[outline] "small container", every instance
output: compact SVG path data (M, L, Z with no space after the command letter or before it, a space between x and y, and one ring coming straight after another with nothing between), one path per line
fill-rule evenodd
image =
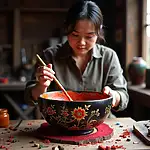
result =
M9 117L8 110L6 109L0 109L0 128L5 128L9 126Z

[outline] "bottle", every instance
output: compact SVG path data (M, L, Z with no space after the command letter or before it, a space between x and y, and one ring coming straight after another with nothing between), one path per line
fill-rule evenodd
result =
M9 126L9 117L8 110L6 109L0 109L0 126L1 128L5 128Z

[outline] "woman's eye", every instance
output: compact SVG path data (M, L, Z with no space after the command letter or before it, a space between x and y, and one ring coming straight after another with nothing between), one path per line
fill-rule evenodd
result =
M87 36L86 39L90 39L94 36Z
M71 34L75 37L78 37L78 35L73 33Z

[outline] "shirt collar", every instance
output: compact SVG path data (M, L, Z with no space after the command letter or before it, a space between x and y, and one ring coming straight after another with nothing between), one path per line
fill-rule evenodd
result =
M58 56L59 54L59 57L63 59L63 58L67 58L71 56L72 56L72 50L68 42L66 42L65 44L64 42L64 46L63 44L61 51L60 49ZM101 45L97 44L95 44L95 46L93 48L92 52L92 56L96 58L101 58L102 57L101 52L101 47L102 49Z
M96 58L101 58L102 57L101 52L101 47L102 49L101 45L97 44L95 44L95 46L93 48L92 56Z

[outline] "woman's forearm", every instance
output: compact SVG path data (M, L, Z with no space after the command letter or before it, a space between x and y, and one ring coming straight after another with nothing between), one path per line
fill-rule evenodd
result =
M37 100L40 95L47 91L47 87L46 86L42 86L38 83L33 87L32 87L31 91L31 95L35 101L36 100Z

